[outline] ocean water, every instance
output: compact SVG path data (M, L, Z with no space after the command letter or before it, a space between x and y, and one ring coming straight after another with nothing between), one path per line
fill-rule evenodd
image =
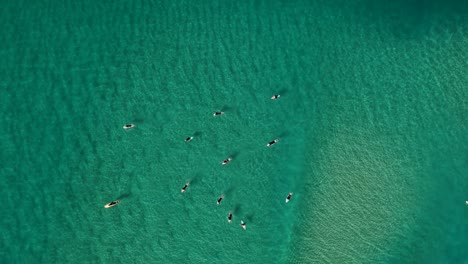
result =
M368 0L268 1L28 1L6 1L0 10L0 113L2 117L0 184L1 188L0 263L468 263L468 205L468 124L468 5L466 1L372 1ZM121 204L106 210L102 205L119 198ZM271 148L264 146L275 137L281 140ZM234 160L224 167L219 163L230 155ZM137 126L128 132L121 128L128 122ZM230 210L235 213L231 225L225 220ZM290 203L283 202L288 192L295 192ZM191 184L184 194L179 191L188 180ZM225 111L225 115L213 118L213 111ZM226 196L218 207L215 202L222 193ZM280 100L269 100L274 93L281 93ZM248 225L245 231L238 225L242 219ZM193 134L191 143L183 140Z

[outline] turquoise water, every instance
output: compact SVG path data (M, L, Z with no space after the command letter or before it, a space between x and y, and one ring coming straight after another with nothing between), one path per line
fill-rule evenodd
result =
M468 206L467 176L468 168L468 67L467 4L460 1L330 1L143 1L8 1L0 11L0 112L3 122L0 183L2 189L0 263L468 263ZM122 200L118 206L104 210L103 205L115 199ZM264 144L277 137L280 143L268 149ZM123 131L122 124L136 123L134 130ZM230 155L233 163L223 167L219 163ZM288 191L295 193L290 203L283 203ZM192 182L186 193L179 193L186 181ZM213 111L225 110L226 114L213 119ZM229 210L234 212L233 223L225 221ZM222 192L226 197L218 207L215 202ZM268 99L276 92L282 95L278 101ZM246 232L238 225L242 219L248 224ZM183 142L189 135L195 135L193 142Z

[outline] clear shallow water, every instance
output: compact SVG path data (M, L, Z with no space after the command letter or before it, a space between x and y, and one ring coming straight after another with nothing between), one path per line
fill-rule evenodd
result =
M6 263L371 263L467 263L467 208L464 204L467 193L467 68L466 4L433 2L388 3L331 1L308 3L304 1L272 3L168 2L10 2L1 11L0 56L1 112L4 124L1 158L2 232L0 259ZM122 204L105 211L103 204L120 197ZM218 163L231 154L235 160L224 167ZM290 204L284 205L284 199L289 191L296 192ZM277 136L281 141L270 149L264 145ZM188 191L182 195L179 191L186 181L192 181ZM121 125L132 122L138 127L125 132ZM224 117L212 118L212 111L226 110ZM229 210L235 211L232 225L225 220ZM268 98L279 91L283 96L275 102ZM247 222L247 232L237 226L241 219ZM227 197L216 207L216 200L222 192ZM187 144L182 140L195 133L195 139Z

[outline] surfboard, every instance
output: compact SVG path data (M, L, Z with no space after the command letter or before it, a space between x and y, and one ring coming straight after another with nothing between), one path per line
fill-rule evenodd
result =
M187 189L189 185L189 182L187 182L183 188L181 190L182 193L186 191L186 187Z
M127 124L123 126L123 129L127 130L132 128L136 126L133 124Z
M229 157L228 159L221 162L222 165L225 165L229 163L229 162L233 159Z
M244 222L242 221L241 220L241 224L240 224L243 229L246 230L246 226Z
M217 203L218 206L224 197L224 195L222 195L218 198Z
M268 143L266 146L269 147L278 142L279 140L280 139L277 139L273 140L274 141Z
M117 200L115 201L114 201L105 205L104 204L104 208L109 208L114 206L118 204L119 204L119 202L121 201Z

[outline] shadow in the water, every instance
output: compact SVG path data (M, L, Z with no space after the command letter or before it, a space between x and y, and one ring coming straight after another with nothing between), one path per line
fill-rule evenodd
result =
M197 173L190 181L191 186L192 185L195 185L201 182L202 176L202 174L201 173Z
M242 211L241 205L240 204L236 204L234 208L233 213L237 215Z
M279 90L277 94L280 94L278 95L282 96L289 93L289 90L285 88L284 88L280 90Z
M221 109L221 111L226 112L228 112L234 110L234 107L226 105L224 105Z
M233 192L235 188L232 184L228 189L225 190L224 194L229 197L230 197Z
M230 154L230 157L234 159L235 158L237 158L240 152L237 150L233 152Z
M279 138L287 138L289 135L290 134L289 131L286 131L282 132L279 136Z
M123 175L124 178L122 179L123 183L121 186L122 187L120 193L124 192L125 193L120 196L125 195L131 195L131 192L132 186L135 180L135 176L133 172L131 172L127 175ZM122 163L122 168L125 168L125 164ZM124 196L123 198L125 198Z
M253 221L254 223L254 218L255 214L253 213L249 214L247 214L245 218L247 219L247 221L252 223Z
M132 194L129 192L125 193L124 193L120 195L115 199L117 200L122 200L131 196Z
M145 119L141 116L138 116L134 118L135 123L143 123Z
M202 136L203 133L200 131L196 131L193 135L194 137L198 137Z

